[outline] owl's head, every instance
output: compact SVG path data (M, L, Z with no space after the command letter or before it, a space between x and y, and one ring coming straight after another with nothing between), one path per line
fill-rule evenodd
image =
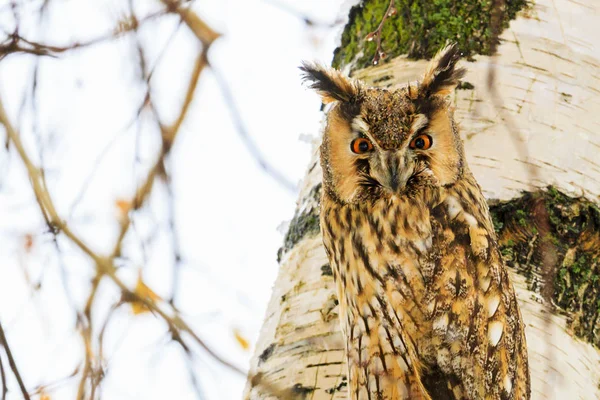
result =
M452 117L448 96L454 89L466 70L455 67L460 55L456 45L450 45L440 51L429 64L421 81L393 90L369 88L344 76L338 71L311 64L303 64L304 78L321 96L324 103L334 103L328 114L321 150L321 160L324 176L324 187L330 195L341 202L352 203L392 196L411 196L425 189L450 185L460 178L465 168L462 143Z

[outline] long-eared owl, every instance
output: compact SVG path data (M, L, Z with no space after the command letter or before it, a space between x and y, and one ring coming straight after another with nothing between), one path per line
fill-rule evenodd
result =
M342 330L346 340L350 399L529 399L530 383L524 327L513 287L502 259L486 201L467 164L461 140L448 98L466 71L456 66L459 56L457 46L449 45L438 53L430 63L421 80L393 90L366 87L360 82L351 80L338 71L307 63L303 65L304 78L321 96L324 103L331 103L320 150L323 175L323 190L321 206L321 231L336 283Z

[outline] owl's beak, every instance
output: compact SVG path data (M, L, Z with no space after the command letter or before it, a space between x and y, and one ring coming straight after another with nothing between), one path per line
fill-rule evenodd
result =
M405 188L407 183L414 171L414 166L411 158L405 153L391 152L387 152L381 155L380 163L382 171L381 176L378 177L379 182L390 191L393 193L401 193Z

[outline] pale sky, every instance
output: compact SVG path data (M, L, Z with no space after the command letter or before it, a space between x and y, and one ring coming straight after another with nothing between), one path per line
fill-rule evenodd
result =
M179 109L198 48L196 39L172 15L143 25L138 34L128 34L117 40L61 54L58 58L11 55L0 61L0 98L36 164L44 167L50 192L63 220L101 254L111 250L118 230L116 201L130 198L157 154L160 133L147 112L141 120L134 120L145 93L139 82L136 40L143 46L148 66L157 66L151 82L152 97L164 122L171 123ZM183 258L177 304L187 322L220 355L246 371L253 349L244 350L235 339L234 332L255 343L277 271L276 253L283 240L282 224L293 216L297 196L265 174L241 141L212 70L203 72L194 101L170 156L176 228ZM279 3L326 24L336 21L348 7L345 0L211 0L192 1L192 9L223 36L212 47L209 58L230 89L246 129L267 161L297 187L304 174L311 154L310 138L318 134L321 118L319 97L301 85L298 66L302 60L317 60L329 64L342 24L331 27L309 27ZM68 378L82 359L83 350L71 303L82 309L94 271L92 263L64 238L58 242L62 250L59 257L39 211L22 164L14 149L0 149L0 285L0 318L28 389L32 391L40 384L52 384L47 391L52 399L75 399L79 377ZM239 399L245 379L219 365L196 345L190 365L180 346L168 340L166 325L151 314L133 315L128 305L118 308L106 329L104 351L106 375L100 388L103 399L197 399L187 366L192 366L204 399ZM114 30L116 20L128 12L127 2L112 0L51 0L42 20L38 12L43 0L17 0L15 10L20 19L19 35L46 44L63 46L96 38ZM135 227L127 237L118 275L133 288L140 268L146 283L163 299L171 294L173 257L169 227L167 194L164 185L157 185L146 207L134 216ZM92 318L100 324L120 294L108 280L101 285ZM0 0L0 42L15 29L15 20L9 0ZM159 0L133 0L138 18L160 9ZM16 383L9 372L9 399L21 399ZM35 103L31 97L35 67L38 71ZM26 250L26 235L33 235L32 248ZM89 180L76 208L72 207ZM5 131L0 129L0 141L6 141Z

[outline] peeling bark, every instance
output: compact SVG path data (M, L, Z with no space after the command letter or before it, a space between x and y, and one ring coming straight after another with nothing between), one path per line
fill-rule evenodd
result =
M569 207L582 202L596 211L600 196L600 133L598 127L600 106L600 49L593 44L600 33L600 5L593 1L539 0L520 13L503 33L496 58L478 55L462 64L470 70L454 95L456 119L459 123L470 167L492 205L492 211L506 218L497 228L512 275L526 325L532 381L532 399L600 399L600 352L591 342L598 344L598 317L588 323L584 335L577 331L583 326L577 313L599 300L595 291L585 292L598 274L593 256L578 258L578 251L597 252L594 244L579 248L589 240L600 238L599 225L588 224L577 233L584 236L554 235L558 251L554 300L550 307L535 286L532 272L540 268L539 260L527 252L535 234L527 219L532 209L502 209L498 201L519 202L524 192L543 193L549 185L562 194L568 207L548 210L554 227L576 223ZM251 377L244 397L248 399L282 398L301 399L344 399L346 395L344 346L337 319L337 303L334 284L318 230L301 218L318 214L318 191L321 175L316 150L304 183L293 226L298 227L280 253L281 266L251 367ZM398 57L383 65L349 72L373 86L392 87L417 79L427 62ZM486 88L490 63L495 63L497 88L504 102L503 109L497 110ZM518 129L518 144L513 141L505 123L506 118ZM575 274L586 269L591 271L575 285ZM524 258L531 274L523 273ZM532 168L538 180L530 182ZM528 151L524 155L517 146ZM560 277L562 267L566 272Z

